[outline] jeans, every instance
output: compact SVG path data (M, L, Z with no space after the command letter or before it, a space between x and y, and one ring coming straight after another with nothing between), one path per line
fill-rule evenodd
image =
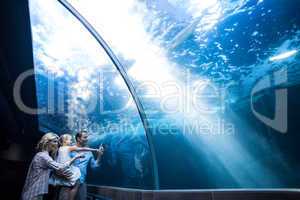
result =
M86 200L87 198L87 187L85 183L80 183L78 191L76 196L76 200Z
M77 193L76 198L74 199L79 200L86 200L87 196L87 188L85 183L80 183ZM61 187L59 192L59 196L58 200L69 200L69 193L71 188L69 187Z

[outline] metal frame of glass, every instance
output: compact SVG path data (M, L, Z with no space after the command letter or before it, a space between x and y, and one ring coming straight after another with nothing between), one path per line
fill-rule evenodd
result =
M82 25L87 29L100 45L104 50L111 60L123 79L130 92L137 107L138 112L142 121L145 131L147 139L149 146L150 153L152 158L152 164L154 185L153 185L155 190L159 189L159 180L157 162L153 141L151 130L146 114L145 114L143 106L140 101L136 93L136 91L124 68L122 64L114 53L109 46L97 31L71 4L65 0L58 0L73 16L77 18Z

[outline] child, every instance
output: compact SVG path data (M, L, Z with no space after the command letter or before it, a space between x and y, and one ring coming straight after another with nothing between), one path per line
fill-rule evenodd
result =
M98 149L94 149L86 147L83 147L71 146L72 142L72 135L68 134L63 134L65 135L60 136L60 146L58 151L58 155L56 159L57 163L64 163L69 160L71 159L70 153L73 151L98 151ZM53 185L64 186L71 187L70 191L69 189L69 194L64 195L68 195L70 200L76 199L75 198L79 184L79 179L81 175L79 168L72 165L68 168L71 170L73 174L71 178L69 179L64 179L56 175L52 175L50 183Z

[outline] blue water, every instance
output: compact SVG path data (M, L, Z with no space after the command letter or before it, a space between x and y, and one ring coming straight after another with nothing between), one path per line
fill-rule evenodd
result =
M188 0L108 1L68 0L96 29L107 42L127 71L128 77L133 84L144 109L150 126L157 163L158 176L154 177L153 156L150 152L149 145L138 111L122 78L105 52L83 26L58 2L49 0L30 0L30 4L38 103L40 108L47 108L39 117L40 129L45 132L49 131L74 134L83 129L90 133L89 145L95 147L103 143L106 148L102 168L96 171L90 171L88 182L96 184L149 189L154 187L154 178L159 179L160 189L250 188L298 188L300 183L299 166L299 127L297 123L299 107L298 97L300 74L299 66L300 36L300 0L294 0ZM275 91L277 87L288 88L288 111L287 130L281 131L259 119L252 109L272 119L276 108ZM254 88L265 78L270 78L270 85L253 98L252 105L250 99ZM278 85L275 73L281 70L284 74L279 76L282 81Z

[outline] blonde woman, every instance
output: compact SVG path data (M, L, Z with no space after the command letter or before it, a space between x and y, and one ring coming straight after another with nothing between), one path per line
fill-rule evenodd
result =
M48 186L49 176L52 169L63 176L68 179L68 178L72 177L73 173L67 169L75 160L84 157L79 154L79 155L71 159L64 164L54 161L50 155L55 155L57 151L58 147L58 142L59 138L56 134L52 133L46 133L41 139L38 143L37 148L37 152L32 161L29 168L23 190L21 199L26 200L42 200L44 195L48 193Z

